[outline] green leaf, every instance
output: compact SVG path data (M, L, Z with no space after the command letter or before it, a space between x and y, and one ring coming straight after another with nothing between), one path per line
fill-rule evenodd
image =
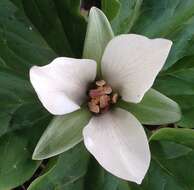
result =
M25 80L18 75L13 73L8 70L2 69L0 67L0 87L1 85L0 94L1 101L0 104L1 109L0 116L0 136L15 130L32 127L35 123L44 118L48 116L48 114L42 106L38 103L32 88L31 87L28 81Z
M87 109L83 108L79 110L72 113L67 114L63 116L58 116L54 118L45 131L39 141L34 151L33 155L33 159L39 160L51 157L61 153L68 150L77 144L81 142L83 138L82 135L82 131L83 129L87 124L91 116L91 114Z
M79 144L79 145L68 151L62 154L58 157L56 162L53 167L52 167L41 176L39 177L34 181L32 183L28 189L29 190L54 190L58 189L63 190L84 190L84 177L87 171L87 167L89 159L89 155L86 151L83 145L84 144Z
M117 15L119 11L121 4L119 0L111 0L113 1L106 0L102 0L102 9L105 14L109 20L110 21L114 19Z
M193 42L194 38L194 19L193 15L194 9L194 0L164 0L160 1L150 0L144 0L142 6L141 14L138 19L135 26L132 28L132 32L142 34L152 38L160 37L165 38L171 39L174 43L172 49L165 65L164 70L170 67L182 58L189 55L193 55L194 49Z
M28 74L31 64L37 64L35 63L43 64L48 62L54 54L44 41L39 35L39 34L31 30L29 30L30 24L23 14L18 15L19 10L11 2L6 0L2 0L0 3L0 70L0 94L1 100L0 105L1 109L0 116L0 136L7 133L15 130L33 126L36 122L42 118L47 117L48 114L37 101L34 93L28 80ZM25 117L23 113L27 111Z
M179 123L178 124L183 127L192 128L193 128L194 124L194 116L193 118L194 110L194 66L193 57L187 58L189 57L186 57L180 61L176 64L169 70L168 70L164 73L156 80L155 85L154 87L177 102L178 102L181 107L182 112L183 116Z
M7 190L22 184L32 176L38 167L40 163L39 161L33 161L31 158L32 153L37 142L46 125L48 124L49 118L45 118L32 126L32 127L27 129L14 131L2 136L0 139L0 150L1 154L0 161L0 190Z
M75 1L68 0L64 1L64 0L46 0L41 1L33 0L29 0L27 1L23 1L23 6L25 13L28 17L32 23L41 34L45 40L54 51L60 56L81 57L85 34L86 28L86 22L80 14L80 0L73 0Z
M39 65L48 64L56 55L49 47L44 40L35 29L32 25L17 7L8 0L2 0L0 3L0 61L0 69L7 69L11 70L15 74L17 74L20 78L28 80L28 76L29 68L33 65L37 64Z
M29 29L30 24L23 14L17 15L19 11L17 7L9 1L5 0L0 1L0 72L0 94L1 100L0 105L1 109L0 116L0 136L15 130L31 127L39 120L43 118L48 116L48 113L41 107L36 98L32 88L28 80L28 74L31 64L37 64L35 63L43 64L49 61L51 57L55 55L45 42L39 35L38 33ZM25 116L23 112L27 112Z
M152 159L151 166L145 179L144 180L142 185L138 186L134 184L131 184L131 189L134 190L170 190L174 189L179 190L188 190L193 188L194 184L193 178L194 174L194 167L193 169L194 163L194 131L190 129L177 129L165 128L160 130L153 134L153 135L150 139L150 146L152 154Z
M139 120L142 124L153 125L159 125L163 124L172 123L179 121L181 117L181 114L180 109L177 103L162 94L157 91L153 89L150 89L145 95L140 103L137 104L126 102L122 100L118 101L118 106L130 112L139 119Z
M140 13L140 8L143 1L144 0L111 0L113 1L107 0L102 0L102 9L108 17L111 23L113 30L115 33L116 34L129 33L131 29L135 23Z
M119 185L117 190L131 190L131 189L127 181L121 181Z
M101 10L98 9L94 7L90 10L88 24L85 42L84 47L83 58L92 59L96 61L97 63L97 77L100 78L101 78L101 68L100 63L101 65L101 59L106 46L111 39L112 39L114 35L109 22L106 17Z
M0 3L0 87L0 96L1 100L0 105L1 109L0 114L0 149L1 153L0 164L0 189L4 190L13 188L24 183L27 180L33 175L40 163L36 161L32 161L31 157L37 141L50 119L47 112L39 104L28 80L28 71L32 64L45 64L55 55L38 33L30 29L31 25L23 14L18 15L19 9L7 0L2 0Z
M94 158L91 158L88 168L88 171L85 177L85 190L117 190L120 180L120 179L112 175L103 169L99 164Z
M194 130L190 129L186 129L172 128L163 128L156 132L150 137L150 141L172 141L179 144L184 145L193 149L194 149L194 140L193 142L194 136Z

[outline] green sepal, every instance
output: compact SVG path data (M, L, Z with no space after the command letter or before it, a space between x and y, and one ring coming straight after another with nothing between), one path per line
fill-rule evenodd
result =
M57 155L70 149L82 141L83 137L82 136L82 131L89 121L91 117L91 113L85 108L81 108L80 110L67 114L63 116L56 116L50 123L40 139L34 151L33 155L33 159L38 160L40 160L48 158Z
M179 105L175 102L169 98L164 95L153 89L150 89L144 96L141 102L137 104L131 103L121 100L118 102L117 106L126 110L130 112L139 119L142 124L153 125L160 125L164 124L173 123L179 121L181 117L181 113Z
M93 7L90 11L88 20L88 24L87 29L85 41L83 54L83 58L92 59L96 61L97 63L97 78L101 78L101 66L100 66L103 53L108 43L114 36L111 26L108 20L102 11L97 8Z

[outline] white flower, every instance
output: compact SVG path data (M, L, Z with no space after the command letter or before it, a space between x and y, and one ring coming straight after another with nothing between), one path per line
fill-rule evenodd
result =
M150 152L147 138L143 128L139 121L130 113L119 108L115 108L103 114L94 115L83 131L84 141L85 145L88 150L106 170L123 179L135 182L139 184L141 183L149 167L150 161ZM139 103L145 94L152 85L157 75L163 66L169 53L172 43L171 41L164 39L149 39L143 36L132 34L121 35L114 38L109 42L105 50L101 63L102 74L103 78L120 96L123 100L135 103ZM72 112L79 109L82 104L87 98L88 84L94 81L96 76L96 61L85 59L77 59L62 57L56 59L48 65L40 67L36 66L32 67L30 71L30 80L42 103L49 112L55 115L61 115Z

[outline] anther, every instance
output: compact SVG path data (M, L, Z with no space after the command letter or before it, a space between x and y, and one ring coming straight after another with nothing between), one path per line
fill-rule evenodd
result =
M116 93L114 93L112 97L112 103L116 104L115 103L117 102L118 98L118 94Z
M104 93L107 94L111 94L112 93L112 89L111 86L107 85L108 86L104 86L103 89Z
M110 109L111 105L116 103L118 99L118 95L117 93L113 93L113 91L110 85L107 85L105 81L104 80L100 80L95 82L96 86L95 88L89 90L89 99L88 106L90 111L97 114L100 113L104 113L108 111Z
M100 113L100 107L97 105L91 102L89 102L88 105L90 111L94 113Z
M108 95L104 95L100 97L100 108L104 108L108 106L109 105L110 97Z
M96 81L96 85L100 87L104 86L106 83L104 80L99 80L101 81Z

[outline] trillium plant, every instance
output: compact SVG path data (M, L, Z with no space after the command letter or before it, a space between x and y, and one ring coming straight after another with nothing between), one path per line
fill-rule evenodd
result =
M46 66L33 66L30 70L30 80L42 104L52 115L61 116L87 108L91 118L85 125L82 132L85 146L87 149L96 159L103 168L117 177L140 184L144 178L149 167L151 158L148 139L143 126L138 119L128 110L121 108L119 102L123 101L135 104L140 104L144 96L152 86L156 77L163 67L173 44L170 40L161 38L150 39L145 36L134 34L123 34L114 37L108 41L103 50L97 50L102 52L99 60L94 57L79 59L66 57L58 57ZM99 15L108 23L107 19L101 11L96 8L92 8L90 14L91 19L96 15ZM95 50L99 42L94 43L101 40L94 37L90 39L91 46L89 51ZM90 20L86 37L90 36L91 25L95 24ZM85 44L85 51L87 51L88 40L86 39ZM37 152L38 145L34 154ZM33 158L36 159L36 154ZM66 127L64 122L64 128Z

